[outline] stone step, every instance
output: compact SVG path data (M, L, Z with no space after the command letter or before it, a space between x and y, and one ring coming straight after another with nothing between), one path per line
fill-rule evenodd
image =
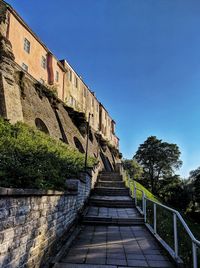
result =
M144 224L144 218L140 217L128 218L122 218L104 217L86 216L84 218L83 216L82 224L93 225L112 225L125 226L130 225L128 226L135 225L140 225Z
M98 181L96 185L97 187L101 187L116 188L125 188L125 183L122 181L105 181L101 182L103 181Z
M129 189L127 188L116 188L100 187L95 187L92 191L92 193L99 195L116 196L129 196Z
M99 173L99 175L97 176L104 178L114 178L112 179L118 178L116 179L121 178L122 180L123 176L117 173L115 174L110 173L106 174Z
M132 201L124 200L126 201L115 200L111 201L113 200L108 200L94 199L90 198L89 203L89 205L100 207L104 207L117 208L128 208L135 207L135 203Z
M108 175L113 175L111 176L118 175L122 175L118 172L112 171L100 171L99 174Z
M123 178L120 176L115 177L105 176L100 176L99 174L98 179L98 180L103 181L123 181Z

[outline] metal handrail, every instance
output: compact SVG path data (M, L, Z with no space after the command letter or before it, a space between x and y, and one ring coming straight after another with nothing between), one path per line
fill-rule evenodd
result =
M199 246L200 246L200 241L196 239L186 223L181 215L178 211L167 206L157 202L153 200L148 198L145 195L145 199L152 202L152 203L156 203L155 204L160 206L176 214L179 219L183 225L186 231L190 237L193 242Z
M174 245L174 251L164 240L164 245L166 245L166 248L172 250L173 254L175 258L176 259L180 258L178 254L178 248L179 250L178 241L177 221L177 217L178 218L191 240L192 244L193 265L193 268L198 268L197 252L197 248L200 247L200 241L196 239L188 226L181 215L178 211L160 203L146 197L145 192L137 187L134 180L131 181L133 181L134 189L134 194L135 202L136 206L140 212L144 215L144 219L145 223L149 229L151 228L155 236L158 235L157 232L157 206L159 206L173 213L173 217ZM153 203L153 228L148 224L146 219L147 217L147 210L146 205L147 201L149 201ZM142 209L139 207L137 207L137 195L136 191L138 191L142 192ZM128 185L130 189L130 178L128 175Z

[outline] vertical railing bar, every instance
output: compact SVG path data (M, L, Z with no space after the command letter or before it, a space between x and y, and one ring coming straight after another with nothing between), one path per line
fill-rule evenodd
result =
M157 232L157 209L156 211L157 207L155 203L154 204L153 208L154 206L154 234L158 233Z
M146 202L147 202L145 197L145 193L144 195L144 221L146 224L146 216L147 218L146 213L147 215L146 208Z
M177 226L177 217L175 213L173 213L173 221L174 235L174 244L175 258L179 257L178 256L178 241Z
M193 268L197 268L197 247L195 243L193 241L192 245L193 259Z
M136 184L134 180L134 194L135 204L137 207L137 197L136 188Z
M142 191L142 209L144 215L144 191Z

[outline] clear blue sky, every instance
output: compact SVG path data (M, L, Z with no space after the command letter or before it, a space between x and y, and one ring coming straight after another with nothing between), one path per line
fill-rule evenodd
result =
M58 0L32 0L26 1L8 0L56 56L61 59L66 58L84 79L91 89L95 91L100 101L104 103L111 115L117 121L117 134L120 138L120 147L124 157L131 158L140 144L150 135L155 135L159 138L179 145L182 153L181 157L184 163L180 174L186 177L189 171L200 166L200 14L200 0L194 0Z

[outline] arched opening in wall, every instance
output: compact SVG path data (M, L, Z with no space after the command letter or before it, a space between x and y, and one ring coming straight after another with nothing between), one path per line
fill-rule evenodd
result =
M74 141L76 148L80 151L78 152L85 153L85 151L81 143L77 137L74 137Z
M94 140L94 138L91 130L89 130L89 139L91 142L92 144Z
M106 143L102 142L104 143L101 143L101 148L103 151L104 152L108 151L107 150L107 146Z
M113 168L108 158L109 157L107 157L101 152L100 151L100 156L102 161L104 165L104 169L107 171L113 171Z
M46 125L40 118L36 118L35 120L35 124L38 130L39 130L47 134L49 134L49 131Z

